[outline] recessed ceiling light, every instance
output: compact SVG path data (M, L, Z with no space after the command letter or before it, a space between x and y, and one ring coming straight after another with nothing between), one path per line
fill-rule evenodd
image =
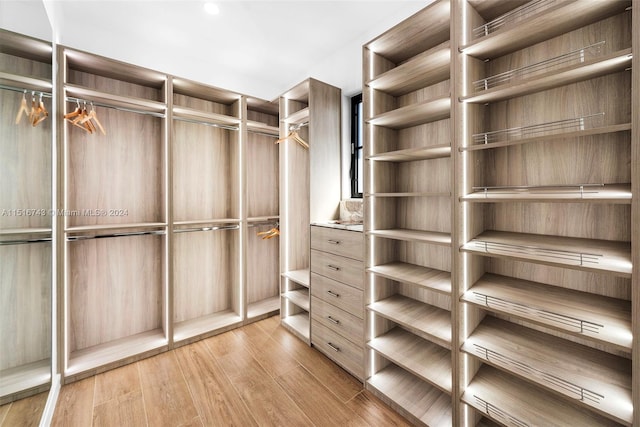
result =
M219 13L219 8L216 4L211 2L208 2L204 4L204 11L211 15L218 15Z

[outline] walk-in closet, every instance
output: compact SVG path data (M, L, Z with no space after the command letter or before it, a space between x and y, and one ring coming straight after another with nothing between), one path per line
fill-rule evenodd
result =
M328 426L531 427L640 426L640 168L640 0L426 0L266 1L54 2L35 0L28 2L0 1L0 426Z

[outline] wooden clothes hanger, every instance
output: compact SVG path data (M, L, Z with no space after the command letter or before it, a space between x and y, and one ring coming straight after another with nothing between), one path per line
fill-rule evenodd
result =
M16 125L19 124L22 118L23 113L28 117L30 116L30 112L27 106L26 94L27 90L24 90L23 95L19 109L19 110L16 116L15 123Z
M91 134L95 133L99 129L103 135L106 135L106 131L97 116L93 103L91 103L91 110L89 113L86 108L86 100L84 103L84 109L80 105L79 100L76 100L77 106L75 110L64 115L65 120L69 121L73 125Z
M32 117L31 122L34 127L47 118L49 115L48 111L47 111L43 101L43 93L40 93L40 97L39 102L34 112L32 109Z
M274 237L279 236L280 234L279 228L277 226L267 231L262 232L258 232L257 235L262 237L263 240L270 239Z
M282 138L278 139L275 143L278 144L282 142L284 142L290 139L294 140L296 142L304 148L309 149L309 144L303 139L299 136L297 131L301 126L296 127L298 128L291 127L289 132L288 135Z

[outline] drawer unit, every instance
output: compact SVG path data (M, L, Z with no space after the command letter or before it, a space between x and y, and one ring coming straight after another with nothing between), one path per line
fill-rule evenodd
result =
M363 332L364 320L334 306L313 296L312 301L313 308L312 315L312 320L322 324L340 334L355 343L361 343L364 339Z
M343 256L315 250L311 250L311 271L321 275L332 279L358 288L359 289L364 289L364 265L362 261L350 259Z
M364 355L363 348L357 345L345 338L341 335L319 323L313 323L312 330L312 341L313 345L345 369L358 378L364 378Z
M313 286L311 290L312 296L325 301L359 318L364 318L363 295L363 291L359 289L320 275L316 273L312 273L312 278Z
M319 226L311 226L311 280L310 284L311 300L311 341L313 345L349 372L364 381L364 273L363 252L364 240L361 232L343 230Z
M317 250L355 259L363 261L363 236L361 232L341 230L318 226L311 226L311 248Z

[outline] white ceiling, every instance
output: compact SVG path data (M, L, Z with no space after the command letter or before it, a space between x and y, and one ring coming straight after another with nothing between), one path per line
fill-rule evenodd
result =
M36 8L45 9L53 28L53 38L61 44L257 97L272 99L309 76L342 88L346 95L358 92L361 85L361 46L369 40L427 5L429 0L339 0L329 1L307 0L216 0L221 13L214 17L203 12L203 0L133 0L0 0L0 25L11 30L22 32L42 38L42 25L36 25Z

